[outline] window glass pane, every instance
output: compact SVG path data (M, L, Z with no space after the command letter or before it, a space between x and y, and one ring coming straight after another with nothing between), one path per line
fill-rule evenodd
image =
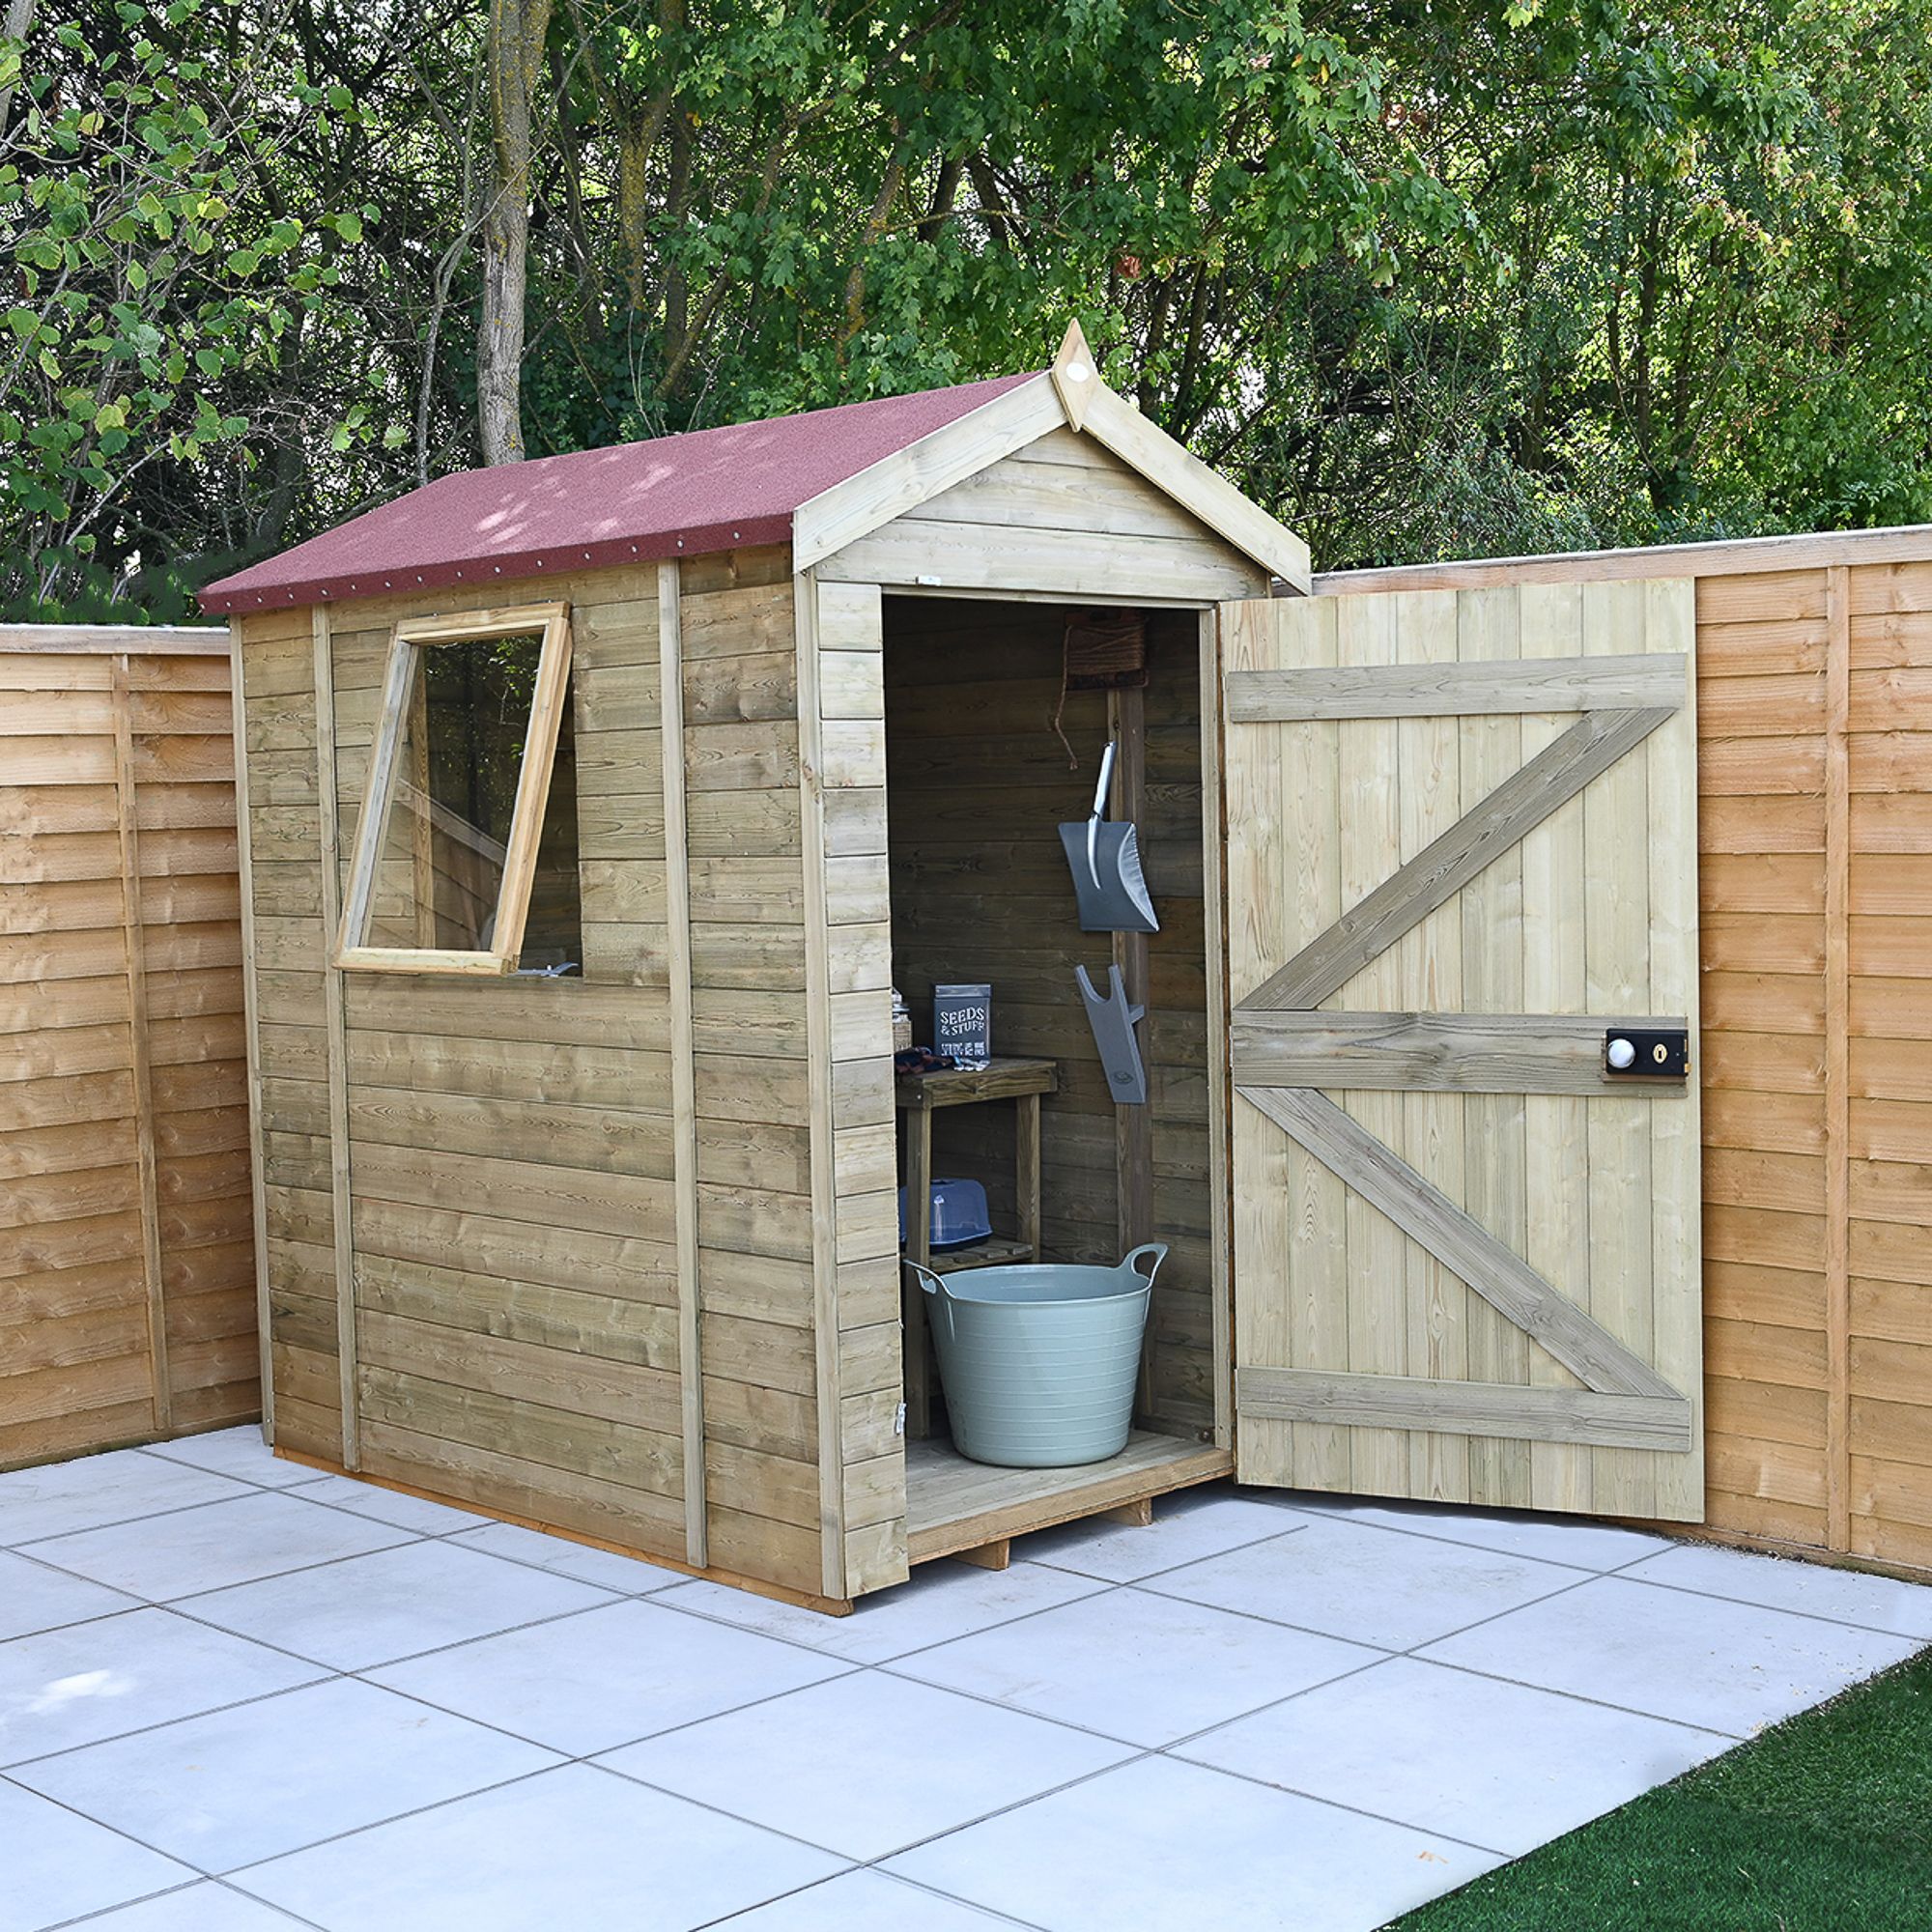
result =
M379 854L366 944L373 947L491 951L542 639L533 635L416 646L384 841ZM581 917L577 878L575 760L567 689L522 952L521 970L580 971Z

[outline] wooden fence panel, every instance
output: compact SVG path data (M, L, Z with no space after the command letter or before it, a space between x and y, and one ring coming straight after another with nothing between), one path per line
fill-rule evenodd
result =
M258 1414L260 1403L227 635L222 631L0 626L0 1468L214 1426Z

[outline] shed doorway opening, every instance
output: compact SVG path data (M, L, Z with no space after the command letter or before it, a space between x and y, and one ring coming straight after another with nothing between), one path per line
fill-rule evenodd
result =
M1140 1243L1158 1239L1171 1250L1154 1285L1128 1446L1111 1461L1063 1469L1005 1469L967 1461L953 1449L920 1291L908 1270L904 1313L908 1544L913 1563L1208 1478L1230 1465L1215 1427L1226 1330L1218 1316L1210 1167L1209 1003L1202 732L1203 650L1211 651L1211 614L1174 609L1144 611L1145 676L1121 672L1113 689L1066 688L1068 624L1094 629L1088 606L887 595L883 601L889 855L894 982L907 1003L915 1044L932 1046L934 986L989 984L992 1070L983 1102L924 1105L918 1079L897 1081L900 1183L929 1138L930 1179L972 1181L984 1190L991 1237L931 1256L941 1273L1023 1260L1112 1264ZM1111 812L1134 819L1160 930L1151 934L1083 932L1060 825L1087 818L1108 742L1119 744ZM1132 1003L1148 1009L1136 1032L1149 1093L1145 1105L1116 1105L1075 977L1081 965L1099 988L1119 964ZM907 1189L908 1251L917 1241L915 1191ZM1207 809L1207 837L1220 838L1218 797Z

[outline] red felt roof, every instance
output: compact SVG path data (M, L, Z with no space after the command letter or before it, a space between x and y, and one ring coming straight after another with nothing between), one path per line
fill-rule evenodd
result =
M394 589L463 584L789 540L795 509L816 496L1031 379L1023 375L448 475L275 556L209 585L199 595L204 611L220 613L376 595Z

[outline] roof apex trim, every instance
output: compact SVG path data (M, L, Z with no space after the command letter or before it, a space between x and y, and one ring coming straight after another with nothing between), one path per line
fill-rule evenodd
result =
M792 518L793 569L803 571L1066 422L1054 383L1042 373L978 409L934 431L801 504Z
M1090 436L1236 549L1304 595L1312 590L1311 554L1303 541L1154 424L1103 381L1077 319L1070 323L1052 368L826 490L797 509L792 534L795 569L805 570L1061 426Z

